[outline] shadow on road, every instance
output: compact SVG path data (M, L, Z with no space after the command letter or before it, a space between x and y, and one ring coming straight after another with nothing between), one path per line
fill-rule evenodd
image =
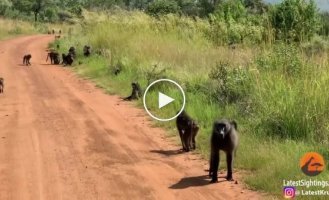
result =
M153 150L149 151L152 153L156 153L161 154L166 156L170 156L177 155L184 153L184 151L180 150Z
M184 189L190 187L195 187L204 186L210 184L210 178L206 175L201 175L203 176L187 177L183 178L177 183L169 187L171 189ZM221 180L218 182L223 182L227 180Z

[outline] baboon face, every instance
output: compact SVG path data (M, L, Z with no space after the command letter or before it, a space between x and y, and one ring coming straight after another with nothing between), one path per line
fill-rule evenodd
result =
M224 121L218 121L214 123L214 125L213 129L214 133L220 135L222 139L224 139L228 133L229 133L231 129L231 125L230 122L226 121L222 120Z

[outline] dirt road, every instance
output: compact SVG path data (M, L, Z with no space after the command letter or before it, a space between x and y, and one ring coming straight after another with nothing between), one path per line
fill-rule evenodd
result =
M0 74L5 80L4 94L0 95L0 199L27 200L41 200L61 199L74 200L105 199L175 199L202 200L221 199L225 200L236 199L259 199L259 195L255 192L244 189L243 185L224 181L217 184L208 184L209 180L206 176L207 163L191 153L181 154L177 152L178 147L167 138L163 130L151 127L145 112L121 101L118 97L106 95L92 84L75 76L69 69L58 66L46 65L46 45L52 40L53 36L38 35L18 38L0 42ZM22 56L27 53L32 53L32 67L21 66Z

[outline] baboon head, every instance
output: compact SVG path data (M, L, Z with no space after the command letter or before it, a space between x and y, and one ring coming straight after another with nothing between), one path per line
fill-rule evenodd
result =
M233 128L236 129L237 129L237 125L235 121L229 122L231 121L223 120L219 120L221 121L216 121L214 124L213 129L214 133L218 135L223 139L228 135Z
M132 82L131 84L132 88L136 90L137 88L138 90L138 86L136 82Z

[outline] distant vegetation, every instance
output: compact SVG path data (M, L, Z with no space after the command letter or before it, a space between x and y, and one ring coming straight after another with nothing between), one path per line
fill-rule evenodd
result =
M170 0L82 1L42 1L37 17L37 21L56 22L67 22L74 25L63 30L67 37L59 41L62 52L66 52L70 46L75 46L80 52L78 58L81 64L75 63L75 70L80 74L91 79L110 93L116 93L123 96L129 94L130 82L137 81L145 88L148 83L159 78L170 78L180 82L187 94L187 112L200 123L201 129L198 138L198 150L207 157L209 150L209 136L213 121L217 118L227 117L237 120L241 134L241 143L238 149L237 164L239 169L251 170L251 174L244 179L251 187L282 196L282 180L305 178L299 168L299 159L306 151L319 151L328 162L329 127L329 14L319 12L313 1L295 0L286 0L276 5L268 5L259 0L229 0L223 1L211 0L182 0L176 1ZM35 20L35 1L4 1L9 3L5 9L0 5L0 10L5 16ZM92 45L93 56L86 58L81 57L84 44ZM174 123L158 123L177 135ZM329 180L328 170L316 177L320 180ZM29 2L28 10L20 9L17 2ZM169 95L175 93L168 88L164 92ZM122 70L117 76L113 73L118 69ZM151 106L156 107L156 98Z

